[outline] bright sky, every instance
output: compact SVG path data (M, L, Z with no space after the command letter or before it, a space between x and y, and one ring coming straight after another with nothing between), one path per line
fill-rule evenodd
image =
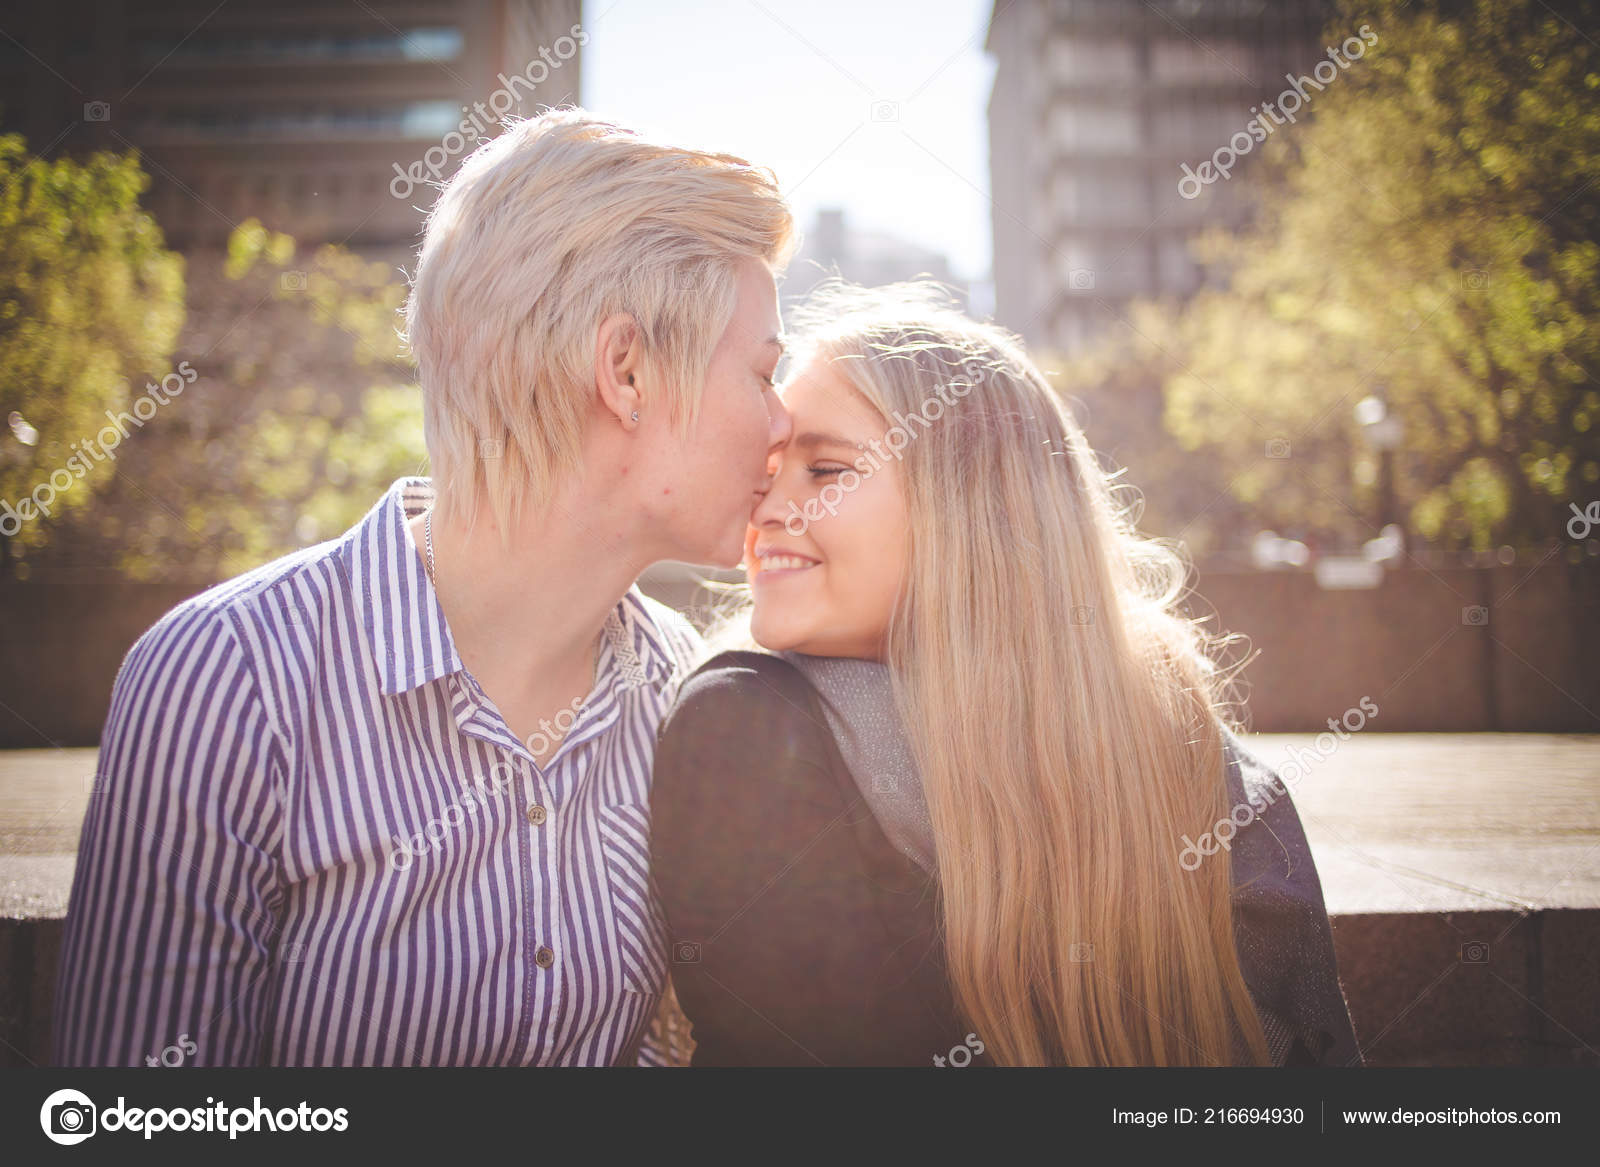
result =
M958 277L987 276L991 251L986 108L995 67L982 47L992 0L781 0L584 0L583 105L599 113L692 144L739 154L774 170L795 207L802 230L809 230L820 207L843 207L850 226L887 232L947 254Z

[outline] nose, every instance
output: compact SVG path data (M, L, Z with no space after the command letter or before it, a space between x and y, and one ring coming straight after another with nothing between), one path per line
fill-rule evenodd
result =
M782 527L788 512L783 500L778 497L780 492L775 488L761 496L750 517L749 526L757 530L770 529Z
M787 504L788 492L783 486L779 473L781 462L781 452L775 448L768 454L767 469L770 484L768 489L760 496L749 520L750 526L759 530L776 525L782 525L790 509Z

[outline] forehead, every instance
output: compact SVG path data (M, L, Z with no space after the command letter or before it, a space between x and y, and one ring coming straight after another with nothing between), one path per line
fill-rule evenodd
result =
M812 357L799 367L780 389L780 397L794 421L795 434L807 429L826 427L845 435L876 436L884 429L884 422L877 412L829 361Z
M748 258L739 263L737 293L733 314L724 337L724 342L750 348L772 346L780 335L778 301L775 279L769 267L760 260Z

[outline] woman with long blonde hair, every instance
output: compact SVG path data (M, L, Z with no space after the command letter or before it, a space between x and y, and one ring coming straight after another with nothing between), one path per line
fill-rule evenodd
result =
M653 872L673 938L673 981L696 1043L695 1064L1186 1065L1358 1063L1318 881L1287 791L1232 736L1224 673L1208 658L1202 633L1176 610L1186 573L1171 549L1138 535L1069 411L1012 335L959 315L926 285L867 290L832 283L807 307L783 400L793 422L790 442L772 457L773 486L753 514L744 556L752 597L739 613L759 651L723 651L689 678L659 738L653 790Z

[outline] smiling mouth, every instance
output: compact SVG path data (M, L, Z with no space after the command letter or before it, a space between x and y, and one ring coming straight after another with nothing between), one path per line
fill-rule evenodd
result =
M818 566L820 562L805 556L786 554L769 548L758 550L753 557L752 570L749 571L750 580L754 581L769 576L791 576Z
M781 573L801 571L817 566L815 561L794 556L774 555L759 562L759 574Z

